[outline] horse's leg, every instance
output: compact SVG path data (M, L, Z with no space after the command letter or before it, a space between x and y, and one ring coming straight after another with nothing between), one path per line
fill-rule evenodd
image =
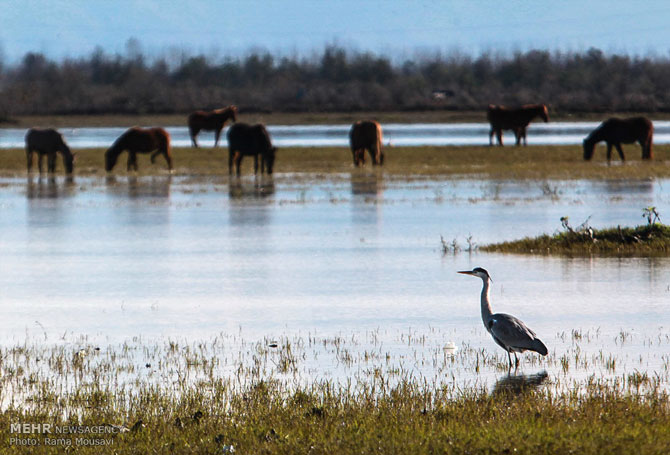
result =
M150 155L150 160L153 165L155 162L155 158L160 154L165 154L165 151L163 150L157 150Z
M192 145L196 148L198 148L198 143L197 145L196 137L199 132L200 131L194 128L189 128Z
M228 165L229 169L229 175L232 175L233 157L233 153L234 154L233 150L229 147Z
M254 174L255 176L258 172L258 153L254 154Z
M519 129L514 129L513 131L515 136L516 146L519 146L521 142L521 130Z
M127 167L127 171L130 171L132 167L136 171L138 170L136 154L137 153L129 151L128 154Z
M652 159L652 149L651 151L652 145L651 138L649 137L644 140L639 140L641 147L642 145L642 159L644 160L648 160Z
M32 168L33 160L33 151L28 147L26 147L27 168L27 172L30 173Z
M520 132L521 137L523 140L524 146L527 146L527 132L526 127L521 127Z
M38 165L39 173L42 174L43 170L42 164L43 160L43 153L40 151L38 151Z
M243 156L241 152L236 152L235 158L236 172L237 176L240 176L240 169L242 158Z
M493 146L493 139L495 132L495 131L492 126L491 130L490 128L489 137L489 146Z
M623 150L620 143L616 143L614 144L617 150L622 161L625 161L625 158Z
M496 132L497 139L498 143L498 145L503 146L503 134L502 129L497 129Z
M162 152L168 165L168 170L171 171L173 170L173 163L171 155L171 151L168 149L167 149Z
M609 163L611 160L612 150L612 146L613 144L609 142L607 142L607 150L606 154L607 162Z
M55 172L56 160L57 156L56 152L52 151L53 152L49 152L47 156L47 160L48 172L53 173Z

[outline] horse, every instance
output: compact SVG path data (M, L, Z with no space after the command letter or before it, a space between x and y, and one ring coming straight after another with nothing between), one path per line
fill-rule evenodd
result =
M228 165L229 167L229 174L232 174L233 162L236 167L236 174L240 176L240 167L243 156L253 156L254 160L254 174L258 173L258 156L261 155L261 173L264 173L267 166L267 174L272 174L277 148L272 146L270 138L265 126L261 124L251 125L244 123L235 123L229 129L227 134L229 153Z
M111 171L114 167L120 154L127 150L128 152L127 170L130 171L132 167L136 172L138 169L136 155L138 153L151 153L151 162L154 163L157 155L162 154L166 159L170 172L173 168L170 143L170 137L166 130L162 128L148 128L132 127L123 133L112 145L105 153L105 168L107 172Z
M547 105L541 104L534 105L526 105L516 108L510 108L498 105L489 105L487 111L487 118L491 125L491 129L489 134L490 146L493 146L493 137L495 133L499 145L503 147L503 130L513 130L516 140L516 146L520 145L522 138L525 146L527 145L526 132L526 128L533 119L537 117L541 117L545 123L549 121Z
M215 147L217 147L221 132L227 121L231 119L233 123L237 121L237 107L233 105L223 108L210 111L196 111L190 114L188 118L188 124L192 145L197 148L198 146L196 137L201 130L210 131L215 131Z
M612 150L612 146L616 147L622 161L626 160L620 143L630 144L638 141L642 148L642 160L653 160L652 146L653 138L653 124L648 118L642 117L622 118L610 118L602 123L583 140L584 160L589 161L593 156L596 143L601 141L605 141L607 145L607 162L611 161Z
M44 155L47 155L48 172L52 173L55 172L57 152L60 152L63 158L63 162L67 173L71 174L73 170L76 154L72 153L59 132L54 129L40 129L32 128L27 131L25 138L25 147L27 158L27 171L30 173L32 166L34 151L38 156L38 164L39 172L42 173L42 160Z
M366 120L364 121L359 121L353 124L350 130L349 136L354 165L357 167L362 164L365 164L365 152L367 149L374 165L383 165L384 158L384 154L382 150L382 130L381 126L378 122Z

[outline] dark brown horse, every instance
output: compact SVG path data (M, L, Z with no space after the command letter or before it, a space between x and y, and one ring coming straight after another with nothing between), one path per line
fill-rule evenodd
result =
M76 155L72 153L59 132L53 129L38 129L32 128L27 131L25 138L25 147L27 158L27 171L31 171L33 159L33 153L36 152L38 156L38 164L39 172L42 173L42 160L44 155L47 155L48 172L55 172L57 152L61 152L65 169L68 174L72 173Z
M490 145L493 145L493 137L495 133L499 145L503 146L503 130L513 130L516 140L516 145L520 145L522 138L525 146L527 145L526 134L526 129L531 121L537 117L541 117L545 123L549 121L547 105L541 104L537 105L526 105L516 108L508 108L504 106L489 105L487 111L487 118L492 126L489 135L490 141Z
M350 147L352 152L354 165L357 167L362 164L365 164L365 151L367 150L371 158L374 165L382 165L384 160L384 154L382 150L382 143L383 137L381 125L375 121L369 121L359 121L353 124L349 134L350 142Z
M256 174L258 170L258 157L261 156L261 173L263 173L267 167L268 174L272 174L277 148L272 146L269 135L264 125L261 124L251 125L244 123L236 123L229 128L227 135L229 151L229 157L228 161L229 169L229 173L232 174L233 162L236 168L236 174L240 176L240 167L243 156L253 156L254 160L254 173Z
M616 147L622 161L626 160L620 143L630 144L629 143L639 142L642 148L642 159L649 160L653 158L652 146L653 138L653 124L647 117L634 117L623 119L615 118L611 118L605 121L585 138L583 142L584 160L590 160L593 156L596 144L601 141L605 141L607 145L607 162L611 160L612 150L612 146Z
M198 147L196 137L201 130L210 131L215 131L215 147L217 147L221 132L225 124L229 119L235 122L237 115L237 107L233 105L212 111L197 111L190 114L188 118L188 123L191 140L194 147Z
M169 134L162 128L146 128L132 127L122 134L105 153L105 168L108 172L112 170L116 163L120 154L127 150L128 152L127 170L138 170L136 155L138 153L151 153L151 162L154 163L156 155L162 154L165 158L167 162L169 170L173 170Z

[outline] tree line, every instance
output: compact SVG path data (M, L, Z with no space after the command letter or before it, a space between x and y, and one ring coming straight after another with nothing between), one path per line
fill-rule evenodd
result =
M326 46L323 51L310 57L277 57L265 52L252 52L243 57L219 59L202 55L184 55L175 62L163 57L150 58L139 52L129 52L125 55L109 54L98 48L88 56L54 61L39 53L28 53L15 65L0 65L0 116L7 118L20 115L58 114L160 114L181 113L236 104L242 111L308 112L341 111L481 110L491 103L514 105L529 103L546 103L554 110L575 112L626 111L670 111L670 59L666 57L610 55L596 49L574 53L551 52L536 50L505 55L483 54L476 57L454 53L418 56L402 61L367 52L357 52L334 46Z

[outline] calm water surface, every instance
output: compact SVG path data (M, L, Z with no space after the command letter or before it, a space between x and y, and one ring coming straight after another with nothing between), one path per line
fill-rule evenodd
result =
M463 123L459 124L443 123L434 124L383 124L384 143L398 146L488 145L489 141L489 123ZM279 147L305 147L348 146L348 133L351 125L269 125L268 129L274 144ZM528 144L533 145L564 145L581 144L583 140L600 122L552 122L550 123L531 123L528 132ZM62 128L61 131L70 147L77 149L88 148L105 148L110 146L127 128ZM0 148L23 148L26 129L3 128L0 132ZM171 135L173 147L189 147L191 143L186 125L166 128ZM670 121L654 121L654 142L658 144L670 143ZM214 132L201 132L197 139L200 145L211 148L214 144ZM512 144L514 139L512 132L505 132L505 143ZM222 134L220 146L226 147L225 130Z
M426 334L435 347L448 342L503 355L484 330L479 313L480 280L455 273L478 266L487 268L493 277L493 309L519 315L558 356L574 348L569 335L574 330L598 334L596 339L579 349L596 354L601 349L621 357L621 368L652 372L667 367L670 297L670 260L666 258L566 258L467 253L443 256L439 237L466 248L468 236L477 245L556 231L565 214L575 226L590 217L591 226L632 225L642 222L642 207L655 205L663 218L670 215L670 180L626 182L390 181L373 174L354 173L325 180L278 174L274 179L206 180L165 176L158 177L78 178L70 183L61 178L4 179L0 181L0 342L11 346L29 337L54 342L68 334L83 335L94 342L114 343L139 335L148 341L168 338L201 339L221 333L241 333L250 339L312 333L328 336L377 332L389 349L403 351L403 333ZM623 344L616 341L623 331L629 338Z

